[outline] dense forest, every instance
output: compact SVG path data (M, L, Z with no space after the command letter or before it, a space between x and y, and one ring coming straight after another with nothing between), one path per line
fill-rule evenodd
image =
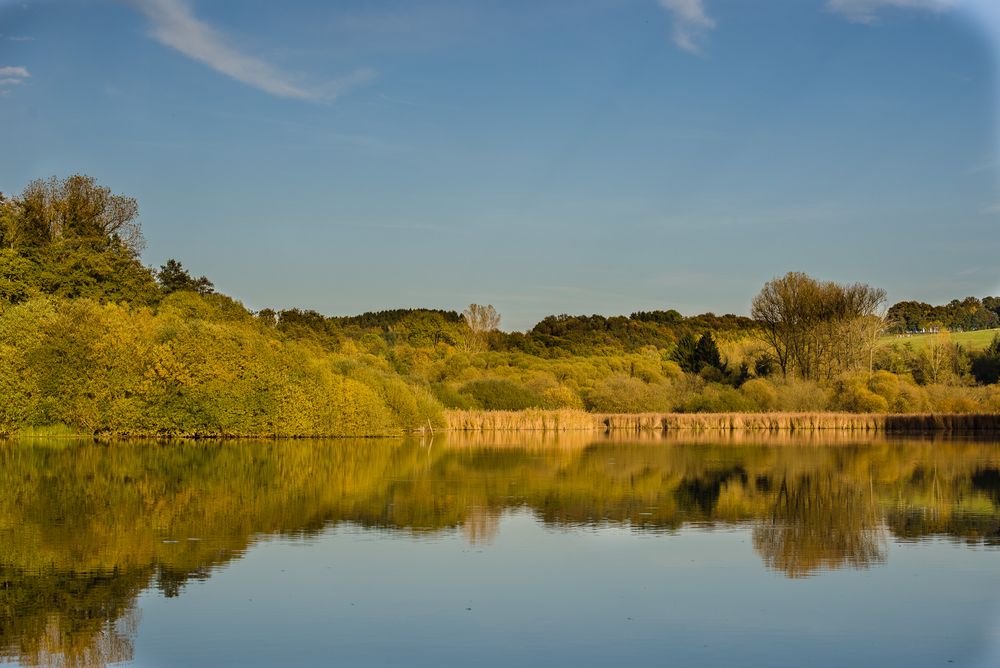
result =
M136 200L113 192L85 175L31 182L18 196L0 197L0 433L43 428L122 435L388 435L443 426L443 409L575 408L601 412L714 411L1000 412L1000 336L983 350L966 349L948 332L997 327L1000 297L970 298L939 307L905 301L886 309L884 291L863 284L841 285L793 272L768 282L754 299L750 316L703 314L688 317L670 309L618 316L550 315L527 332L503 332L494 307L472 304L462 312L407 308L339 318L293 308L252 311L216 291L209 277L194 277L175 259L154 270L141 262L143 243ZM890 334L933 330L922 346Z

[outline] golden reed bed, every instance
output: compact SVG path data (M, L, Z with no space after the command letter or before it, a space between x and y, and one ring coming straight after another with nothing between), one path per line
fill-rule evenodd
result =
M603 414L572 410L533 410L520 411L482 411L452 410L446 412L447 428L453 431L582 431L601 432L624 431L635 432L684 430L745 431L799 431L832 430L856 432L906 433L927 432L1000 432L1000 414L860 414L838 413L697 413Z

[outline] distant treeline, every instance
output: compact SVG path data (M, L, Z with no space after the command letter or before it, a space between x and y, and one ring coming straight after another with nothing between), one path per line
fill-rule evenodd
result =
M634 313L628 316L576 315L548 316L526 332L490 331L488 338L492 350L517 351L544 357L562 356L568 353L591 353L596 350L621 351L635 351L647 346L663 348L673 345L684 335L700 335L710 331L716 336L742 338L754 330L758 324L751 318L729 314L721 316L710 313L686 317L673 310ZM358 338L370 333L380 336L389 344L404 343L419 345L443 343L454 345L461 343L466 329L463 315L455 311L417 308L368 312L355 316L325 316L315 311L292 308L281 310L264 309L259 314L265 321L273 321L276 327L285 332L309 332L316 337L338 340L343 337Z
M934 331L945 329L955 331L971 331L996 328L1000 327L1000 297L989 296L981 299L972 296L961 300L955 299L945 305L933 306L924 302L912 301L902 301L891 306L886 315L890 330L895 333L908 333Z
M582 409L602 413L767 411L940 412L1000 411L1000 337L984 351L968 351L942 333L929 346L883 345L882 336L913 309L897 304L883 317L884 291L862 284L840 285L793 272L768 282L754 299L752 317L708 314L685 317L675 310L640 311L627 316L549 315L527 332L503 332L494 307L472 304L464 311L401 309L338 318L300 309L250 311L215 290L209 277L192 275L175 259L154 270L138 259L143 242L134 199L114 194L87 175L33 182L18 196L0 199L0 433L60 424L91 433L178 435L375 435L441 427L443 409ZM962 312L987 327L998 299L969 299L946 306L954 328L970 328Z

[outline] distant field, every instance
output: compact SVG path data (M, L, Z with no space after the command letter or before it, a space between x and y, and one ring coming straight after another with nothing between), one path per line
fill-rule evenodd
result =
M1000 329L992 329L969 332L957 332L947 333L951 341L961 345L968 350L982 350L989 346L995 336L1000 335ZM909 343L918 350L933 342L939 334L914 334L912 335L892 335L884 337L880 340L881 345L891 345L897 343L902 344Z

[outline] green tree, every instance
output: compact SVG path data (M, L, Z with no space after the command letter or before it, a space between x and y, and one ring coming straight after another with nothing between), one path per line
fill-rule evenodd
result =
M696 357L698 344L698 340L690 333L685 333L677 342L671 354L671 359L677 362L683 371L691 373L696 373L699 369L696 364Z
M694 352L694 361L698 371L707 366L717 369L722 372L726 372L726 365L723 361L717 345L711 333L705 333L699 339Z
M169 259L156 274L156 278L161 290L165 295L180 291L192 291L204 295L214 293L214 285L207 277L203 276L196 278L192 277L188 271L183 268L180 262L174 259Z
M14 220L8 234L12 247L35 247L63 239L83 240L90 246L101 250L116 246L123 248L132 256L137 256L144 246L141 229L137 222L138 206L135 198L113 194L109 188L98 185L93 177L77 174L64 179L53 178L32 181L15 202Z
M984 350L974 356L972 360L971 370L978 383L989 384L1000 382L1000 333L993 338L990 345Z
M69 298L86 298L104 302L128 302L136 304L149 305L155 303L159 297L151 271L127 251L117 246L97 250L71 240L67 240L53 244L37 253L37 284L45 294Z
M710 332L706 332L696 339L692 334L688 333L681 337L678 341L671 357L677 362L684 371L692 373L699 373L707 366L725 374L728 366L723 362L720 352L714 338Z
M989 296L982 299L982 303L983 307L991 311L1000 317L1000 297L996 296Z

